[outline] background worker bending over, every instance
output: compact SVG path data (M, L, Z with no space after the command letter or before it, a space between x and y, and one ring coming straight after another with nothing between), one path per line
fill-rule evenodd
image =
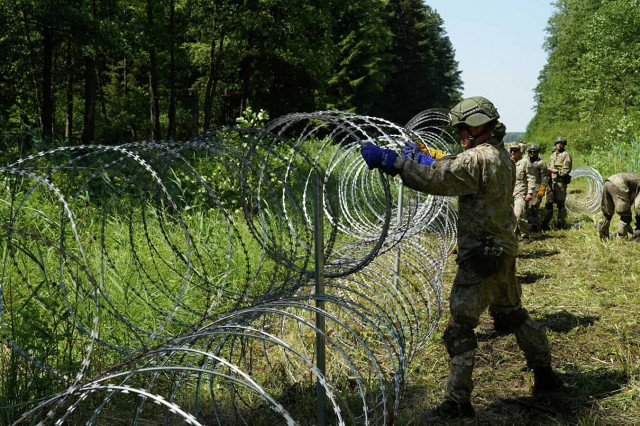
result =
M628 173L620 173L610 176L604 183L604 192L601 204L601 210L604 216L598 224L599 234L602 239L609 238L609 226L614 213L616 213L620 216L620 220L617 231L617 236L623 238L630 234L634 240L640 238L640 174ZM636 218L635 232L631 227L632 217L631 207L634 207Z

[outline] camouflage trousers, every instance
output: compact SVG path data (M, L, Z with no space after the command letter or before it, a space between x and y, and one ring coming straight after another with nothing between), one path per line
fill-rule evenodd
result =
M514 213L516 217L516 222L517 224L516 231L520 233L524 237L528 237L530 229L530 225L527 218L527 203L524 199L524 196L518 195L514 197Z
M545 209L542 221L543 226L548 226L553 217L553 205L557 205L557 221L561 226L565 222L567 215L567 210L565 204L567 193L567 183L555 181L547 188L545 204Z
M447 382L445 398L460 403L469 402L473 388L472 374L477 343L474 329L479 323L480 314L488 307L495 321L500 320L501 324L515 334L519 347L524 353L528 365L533 368L549 366L551 361L549 345L544 327L532 320L521 304L521 287L516 278L515 256L506 256L501 268L495 273L488 275L477 273L468 262L462 262L459 266L450 295L450 321L443 335L443 340L450 356L450 370Z
M604 216L600 221L598 225L599 234L601 238L607 238L609 235L609 226L614 213L616 213L620 216L620 220L618 224L617 233L618 237L624 237L628 234L633 234L634 232L631 226L632 218L632 203L636 216L636 228L640 229L640 222L638 219L638 214L640 211L640 194L632 201L628 195L619 190L617 186L608 180L604 182L604 191L601 203L601 210Z
M540 213L540 206L542 202L542 197L538 197L536 192L534 194L533 199L529 202L529 206L527 220L530 226L531 231L535 232L539 230L541 222Z

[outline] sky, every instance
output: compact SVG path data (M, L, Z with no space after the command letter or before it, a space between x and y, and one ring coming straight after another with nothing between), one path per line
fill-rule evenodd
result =
M444 22L444 28L453 46L464 86L463 97L484 96L494 103L508 132L524 132L527 125L534 115L534 96L533 89L537 86L539 74L548 59L543 47L546 35L547 22L555 9L550 0L426 0L423 2L439 13Z

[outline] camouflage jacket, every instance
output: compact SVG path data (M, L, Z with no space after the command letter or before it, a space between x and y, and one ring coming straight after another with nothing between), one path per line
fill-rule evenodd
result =
M537 192L542 184L548 187L549 185L549 175L546 162L541 158L537 157L539 158L531 163L533 169L533 173L535 180L536 185L534 190Z
M569 176L572 169L572 157L567 151L559 152L556 150L551 154L550 161L550 166L555 172L551 176L554 181L561 177Z
M516 167L516 178L513 193L513 197L519 197L524 198L528 194L533 194L535 191L536 183L532 165L529 159L523 156L515 165Z
M517 240L514 232L515 220L512 204L512 197L515 179L515 166L503 144L491 138L488 142L455 155L449 155L437 160L431 166L424 166L415 161L398 156L394 162L394 168L398 170L404 184L413 189L434 195L459 196L457 229L458 263L470 257L490 239L494 244L502 247L506 254L517 255Z
M634 173L624 172L610 176L607 180L614 184L618 189L620 191L620 195L625 195L628 197L626 201L631 202L640 195L640 175Z

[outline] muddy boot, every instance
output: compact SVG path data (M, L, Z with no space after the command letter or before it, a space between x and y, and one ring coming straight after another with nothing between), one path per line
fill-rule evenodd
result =
M562 379L554 372L551 366L544 367L537 367L533 369L534 373L534 379L533 394L536 395L544 393L555 392L562 391L564 387Z
M633 236L634 232L631 226L632 217L630 216L624 215L626 216L621 216L620 219L618 226L618 235L622 238L626 237L628 233L629 234Z
M443 403L424 414L424 419L428 421L442 420L455 419L465 417L471 417L475 416L475 411L470 402L459 403L449 400L445 400Z

